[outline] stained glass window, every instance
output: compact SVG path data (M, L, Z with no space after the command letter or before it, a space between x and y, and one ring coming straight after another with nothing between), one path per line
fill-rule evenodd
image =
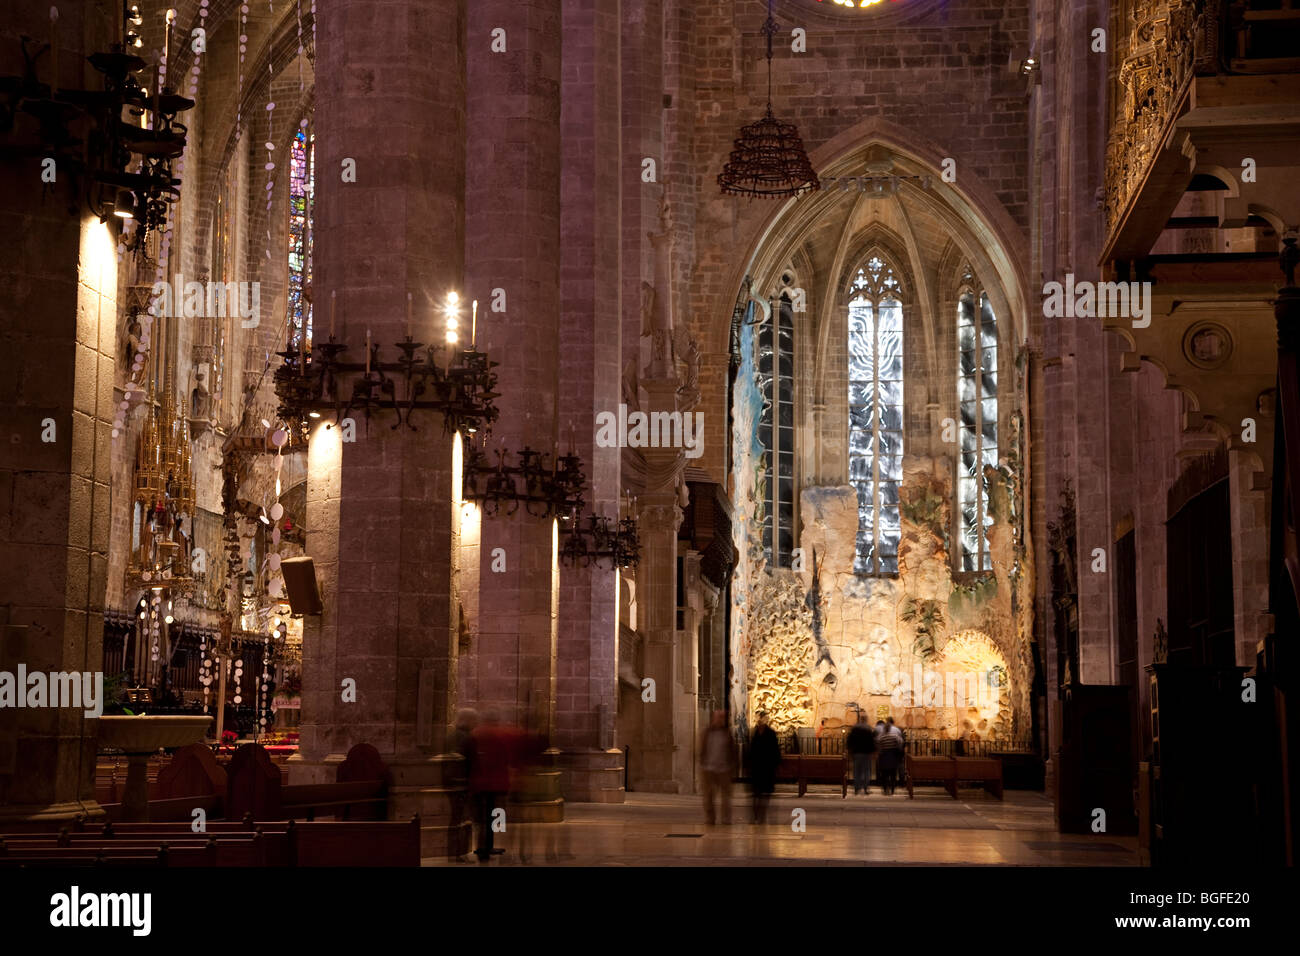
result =
M289 272L288 289L289 322L293 330L293 341L298 341L302 330L306 328L306 342L310 345L312 338L312 312L310 298L312 271L312 211L314 203L314 136L305 124L300 126L291 143L290 156Z
M857 492L859 520L854 570L860 574L894 573L898 571L899 515L899 488L902 478L903 444L903 375L901 286L892 269L879 255L872 255L858 271L850 287L848 326L849 386L849 475Z
M764 402L759 424L759 437L765 450L763 469L765 506L763 539L765 556L770 566L789 567L794 543L794 402L793 311L790 299L784 294L778 301L771 320L763 323L758 330L758 384Z
M961 427L957 482L960 569L967 571L991 571L987 531L993 520L988 513L988 481L984 469L998 467L997 340L996 320L987 293L980 290L971 272L966 269L957 306L958 371L957 385Z

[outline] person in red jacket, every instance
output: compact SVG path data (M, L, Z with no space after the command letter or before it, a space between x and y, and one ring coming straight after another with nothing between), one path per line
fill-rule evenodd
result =
M495 811L504 808L510 788L511 767L517 760L519 732L514 728L502 724L496 711L487 711L483 721L470 735L469 754L468 789L474 802L479 831L475 853L483 864L495 853L504 852L493 848L493 828Z

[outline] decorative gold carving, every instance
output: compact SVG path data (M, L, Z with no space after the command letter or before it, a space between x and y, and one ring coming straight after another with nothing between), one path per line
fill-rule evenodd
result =
M140 437L135 476L136 529L135 536L138 546L133 552L128 569L128 582L134 586L166 584L172 586L191 583L190 553L193 545L194 483L191 471L191 447L186 419L176 413L170 387L166 387L160 404L152 400Z
M1132 11L1132 23L1126 48L1127 53L1118 70L1121 87L1117 112L1112 121L1106 154L1104 203L1108 230L1112 231L1161 148L1172 114L1194 74L1204 63L1209 46L1206 25L1217 17L1218 0L1137 0Z

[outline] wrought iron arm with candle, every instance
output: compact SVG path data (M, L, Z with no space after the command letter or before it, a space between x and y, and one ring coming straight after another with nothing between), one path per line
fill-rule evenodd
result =
M497 375L492 370L497 364L473 347L458 349L448 345L427 345L408 336L395 344L401 354L389 362L382 359L383 346L368 342L368 354L363 362L342 360L349 347L331 338L309 350L299 341L278 354L285 360L275 371L275 389L280 401L279 414L287 422L297 422L305 432L311 420L332 412L336 425L355 411L364 411L367 421L376 409L394 409L398 415L392 430L404 425L413 430L417 429L411 420L415 409L433 410L442 413L446 433L462 430L471 435L481 430L489 431L498 414L495 406ZM450 361L441 362L438 355L451 348Z
M102 218L136 219L139 227L127 244L139 250L149 230L160 229L166 220L167 205L178 200L180 181L173 175L172 164L184 152L188 129L175 118L195 105L159 82L151 92L135 79L148 65L145 60L127 51L133 40L139 46L137 34L124 32L121 15L117 18L119 40L108 50L86 58L103 77L103 90L61 89L58 84L58 10L51 7L51 42L31 53L26 49L32 38L23 37L24 75L0 77L0 136L11 134L21 113L36 120L38 143L25 146L5 144L5 153L55 158L61 166L83 175L89 209ZM35 60L48 53L50 83L39 82ZM174 11L167 11L164 50L170 52ZM138 10L131 8L128 22L138 25L141 21ZM137 171L126 171L139 156Z

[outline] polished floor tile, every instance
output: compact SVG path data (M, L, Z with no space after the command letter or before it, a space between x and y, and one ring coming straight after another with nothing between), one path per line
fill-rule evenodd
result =
M1052 803L1041 794L1008 790L1002 802L978 790L960 793L957 801L938 788L918 788L915 800L902 793L842 797L831 789L799 796L792 790L775 794L764 827L750 823L748 797L735 791L731 825L706 826L700 796L629 793L624 805L567 804L565 823L511 828L496 838L506 852L492 860L491 866L546 865L608 866L925 865L1137 866L1136 841L1132 836L1057 834ZM426 866L471 865L440 859L426 859ZM526 865L520 852L531 847ZM548 863L548 843L554 854Z

